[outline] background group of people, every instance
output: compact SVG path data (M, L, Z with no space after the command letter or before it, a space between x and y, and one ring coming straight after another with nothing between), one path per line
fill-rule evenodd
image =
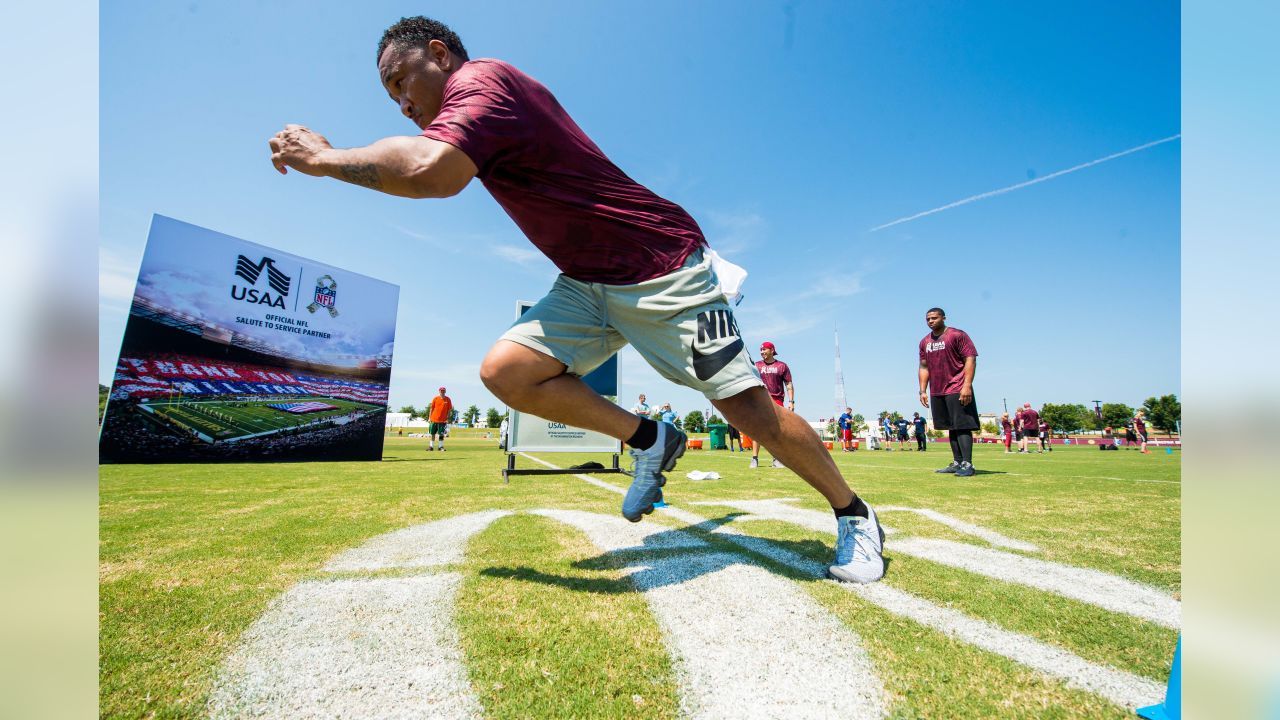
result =
M1015 441L1019 444L1018 453L1026 453L1030 452L1029 446L1032 441L1038 439L1040 447L1037 452L1042 453L1053 450L1048 443L1051 432L1050 426L1028 402L1011 417L1008 412L1003 413L1001 419L1001 427L1007 454L1013 454L1012 446Z

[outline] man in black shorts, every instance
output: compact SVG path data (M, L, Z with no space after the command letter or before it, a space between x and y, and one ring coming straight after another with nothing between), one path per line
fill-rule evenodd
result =
M926 312L926 323L931 331L919 342L919 371L920 401L925 408L932 407L934 429L948 430L954 462L936 472L968 477L976 474L972 462L973 431L981 428L972 387L978 354L970 337L960 329L946 327L945 312L936 306Z

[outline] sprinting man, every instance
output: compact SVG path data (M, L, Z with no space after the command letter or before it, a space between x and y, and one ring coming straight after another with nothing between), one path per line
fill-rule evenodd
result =
M509 64L493 59L471 60L460 38L445 25L422 16L392 24L377 43L376 66L385 91L421 134L386 138L364 147L337 150L322 136L301 125L288 125L269 140L272 164L283 174L291 168L308 175L333 178L392 195L414 198L453 197L477 177L530 241L562 271L548 294L505 332L482 361L479 376L489 390L510 407L550 420L606 434L626 442L634 459L633 481L622 502L622 516L635 522L652 511L666 477L685 450L686 435L672 424L640 418L600 396L580 379L629 342L660 374L704 394L728 422L762 443L824 497L833 509L838 533L831 575L843 581L874 582L883 576L882 531L874 511L852 491L814 431L797 414L781 410L769 397L749 358L699 226L684 209L641 186L615 166L570 117L548 89Z
M1145 411L1142 409L1138 409L1135 414L1132 420L1133 430L1137 440L1140 444L1142 453L1149 454L1147 447L1147 442L1148 436L1145 418Z
M764 341L760 347L761 360L755 362L756 371L763 381L769 397L777 407L785 407L794 414L794 388L789 367L786 363L776 359L776 347L771 341ZM753 452L749 467L758 469L761 442L753 442ZM775 468L784 468L783 464L775 454L771 465ZM754 440L756 435L749 433Z
M640 417L648 418L651 413L650 405L647 402L645 394L641 393L635 406L631 410L631 412Z
M1004 442L1006 449L1005 454L1012 454L1013 431L1013 422L1007 412L1004 412L1001 417L1001 425Z
M927 451L927 421L916 411L912 422L918 451Z
M972 464L973 431L981 428L972 386L976 370L977 350L967 333L955 328L946 327L945 312L935 306L927 311L925 318L930 331L919 343L919 369L920 401L925 408L932 407L934 428L947 430L953 455L953 462L936 472L954 474L964 477L975 475L975 470Z
M437 396L433 397L428 407L428 415L430 443L428 451L434 451L437 437L439 438L439 449L442 453L445 449L444 444L447 434L448 426L453 410L451 399L447 396L445 387L439 387Z
M852 452L852 412L850 407L846 407L844 411L839 417L837 421L837 428L840 434L842 445L842 451L847 452Z
M1039 438L1039 428L1040 420L1038 412L1032 408L1030 403L1026 402L1017 414L1019 426L1021 428L1020 453L1030 454L1033 441ZM1043 453L1043 448L1037 452Z

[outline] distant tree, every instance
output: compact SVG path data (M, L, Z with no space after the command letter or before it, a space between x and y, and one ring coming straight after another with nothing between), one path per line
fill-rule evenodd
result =
M1144 401L1143 406L1148 420L1153 427L1166 433L1170 434L1176 431L1180 422L1181 405L1176 395L1170 394L1159 398L1151 397Z
M707 425L718 424L725 424L725 422L722 418L715 414L711 413L707 421Z
M501 425L502 419L502 415L494 408L489 408L486 413L486 427L491 428L497 428Z
M1122 403L1104 403L1102 406L1102 423L1104 427L1124 427L1131 420L1135 413L1134 409Z
M400 408L399 411L401 413L405 413L409 414L409 419L411 420L419 416L419 412L413 405L407 405Z
M852 433L855 435L863 435L869 428L865 418L862 414L854 414L851 421Z
M983 434L990 435L1000 435L1000 428L993 422L982 423L981 429Z
M1087 427L1092 427L1093 412L1081 404L1060 404L1046 403L1042 409L1040 415L1055 433L1071 433L1078 432Z
M463 422L474 428L478 421L480 414L479 408L475 405L471 405L465 412L463 415Z
M706 431L706 424L702 412L698 410L692 410L687 413L683 420L683 426L686 432L691 433L701 433Z

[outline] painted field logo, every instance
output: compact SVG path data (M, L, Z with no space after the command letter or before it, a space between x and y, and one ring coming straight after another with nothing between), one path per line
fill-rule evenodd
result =
M309 312L315 313L318 308L323 307L327 309L331 317L336 317L340 314L336 308L336 291L337 283L330 275L326 274L317 278L313 302L306 307Z
M282 299L289 293L292 278L276 268L274 260L265 256L256 264L243 255L238 255L235 271L235 275L245 280L251 285L256 285L265 268L269 290L263 291L253 287L244 288L232 283L231 294L233 299L255 304L263 304L282 309L286 307ZM274 290L277 294L273 295L270 290Z

